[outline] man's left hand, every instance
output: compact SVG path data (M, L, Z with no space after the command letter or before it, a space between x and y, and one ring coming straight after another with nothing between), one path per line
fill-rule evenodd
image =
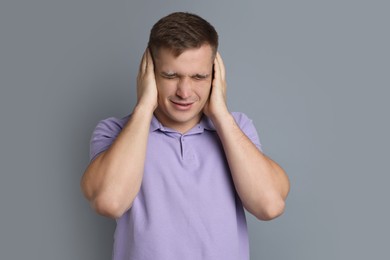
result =
M209 99L205 106L203 111L209 118L214 119L224 115L228 112L226 101L226 86L225 73L225 69L222 58L218 52L217 53L214 62L214 77L212 83L210 95Z

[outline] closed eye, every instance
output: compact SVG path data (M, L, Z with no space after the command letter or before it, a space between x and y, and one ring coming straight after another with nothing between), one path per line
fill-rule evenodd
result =
M163 73L165 72L161 73L161 76L164 78L168 79L172 79L177 78L178 75L175 73Z
M196 80L201 80L206 79L210 76L208 74L206 75L197 74L192 77L192 78Z

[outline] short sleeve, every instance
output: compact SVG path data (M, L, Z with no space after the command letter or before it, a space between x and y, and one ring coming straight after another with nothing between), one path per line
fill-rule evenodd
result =
M259 136L255 127L252 120L249 118L243 113L236 112L232 112L232 114L236 122L240 128L245 134L256 146L259 150L263 152L262 145L261 145Z
M89 156L91 161L99 154L109 148L119 134L128 118L128 117L123 118L119 119L112 117L105 119L100 121L95 128L92 134L90 142L90 151Z

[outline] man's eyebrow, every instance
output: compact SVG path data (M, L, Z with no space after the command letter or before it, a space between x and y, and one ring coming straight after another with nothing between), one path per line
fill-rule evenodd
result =
M177 72L169 71L161 71L161 73L159 73L163 76L170 77L176 76L180 76ZM210 74L203 74L197 73L193 75L190 76L193 78L202 78L200 79L206 78L210 76Z
M205 78L209 77L210 74L200 74L198 73L192 76L193 77L201 78Z
M167 72L163 71L160 73L164 76L177 76L177 74L178 73L169 71Z

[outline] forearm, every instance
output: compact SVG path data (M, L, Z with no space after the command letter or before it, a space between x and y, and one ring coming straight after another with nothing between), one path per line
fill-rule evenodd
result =
M87 198L91 203L92 207L96 209L100 214L112 217L118 217L125 211L130 208L132 203L138 192L142 181L147 142L153 110L138 106L134 110L129 120L108 150L99 155L88 167L85 172L82 181L82 188Z
M283 170L274 162L263 154L257 148L241 130L230 113L224 113L212 119L222 143L225 152L236 190L245 208L259 219L265 220L274 218L282 213L284 209L284 202L288 192L289 186L287 177Z

